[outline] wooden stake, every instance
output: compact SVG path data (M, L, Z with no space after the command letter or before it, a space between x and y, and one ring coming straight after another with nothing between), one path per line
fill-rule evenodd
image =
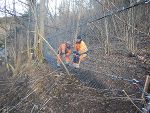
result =
M149 92L150 86L150 76L148 74L145 82L144 91L145 92L149 93L150 91ZM142 95L142 98L144 98L144 92Z

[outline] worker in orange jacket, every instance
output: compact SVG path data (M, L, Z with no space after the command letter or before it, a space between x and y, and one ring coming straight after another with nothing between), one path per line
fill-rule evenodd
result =
M72 42L68 41L67 42L60 45L58 49L57 62L57 67L60 67L61 61L62 59L62 61L65 60L66 65L69 65L70 61L71 49L71 43Z
M85 43L82 39L81 36L78 36L75 44L75 49L74 53L73 62L74 67L79 68L79 66L81 62L82 61L86 58L88 49L87 48L86 44Z

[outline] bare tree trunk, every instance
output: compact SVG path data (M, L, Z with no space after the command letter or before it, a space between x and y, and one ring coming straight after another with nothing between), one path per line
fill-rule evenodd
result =
M77 19L77 24L74 37L74 43L76 40L77 36L79 32L79 23L81 16L82 8L83 0L81 0L79 6L79 13Z
M45 14L45 0L41 0L40 3L40 17L39 30L39 34L41 35L38 35L39 39L38 40L38 57L41 63L43 60L43 51L42 53L43 45L43 39L39 36L43 36L41 37L45 38L44 28Z
M6 30L5 43L5 62L7 66L7 61L8 63L7 58L7 54L8 56L7 49L7 32ZM6 0L5 1L5 27L7 31L7 19L6 6Z
M14 74L17 74L19 66L19 62L18 53L18 46L17 33L17 28L16 17L16 13L15 2L17 1L13 0L13 6L14 20L14 68L15 66Z
M57 0L55 0L55 16L57 16L57 11L56 13L57 7Z
M27 35L27 48L28 58L28 62L32 61L31 60L31 50L30 47L31 49L30 44L30 31L31 17L31 11L30 13L31 7L29 5L29 13L28 22Z
M38 29L37 31L38 26L37 28L38 25L37 24L38 20L37 22L37 15L36 6L36 2L33 2L32 5L33 8L32 9L33 11L32 12L34 16L35 21L34 30L35 31L34 34L34 47L36 50L38 41L37 37L38 35L37 36Z
M30 16L30 21L32 16L32 18L33 18L35 22L34 23L33 28L34 26L34 30L33 34L34 32L33 46L34 51L33 52L34 56L38 57L38 49L39 51L38 44L38 22L37 9L36 11L37 5L36 7L37 3L36 5L36 0L31 0L33 1L29 0L28 1L30 11L31 9ZM28 55L30 54L29 52Z

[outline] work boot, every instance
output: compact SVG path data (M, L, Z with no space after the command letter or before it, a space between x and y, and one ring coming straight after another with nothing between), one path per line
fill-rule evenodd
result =
M64 64L67 66L69 66L69 63Z
M57 68L60 68L60 64L57 64Z
M79 64L76 64L76 68L79 68Z
M145 3L149 3L150 1L150 0L145 0Z
M79 68L79 64L75 63L73 63L73 67L78 68Z

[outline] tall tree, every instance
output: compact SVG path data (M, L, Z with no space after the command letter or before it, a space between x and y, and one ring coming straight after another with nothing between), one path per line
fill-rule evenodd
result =
M45 7L46 9L45 4L45 0L40 0L40 12L39 23L39 27L38 40L38 57L41 62L43 61L43 51L42 53L43 47L43 38L45 38L44 26L45 16Z

